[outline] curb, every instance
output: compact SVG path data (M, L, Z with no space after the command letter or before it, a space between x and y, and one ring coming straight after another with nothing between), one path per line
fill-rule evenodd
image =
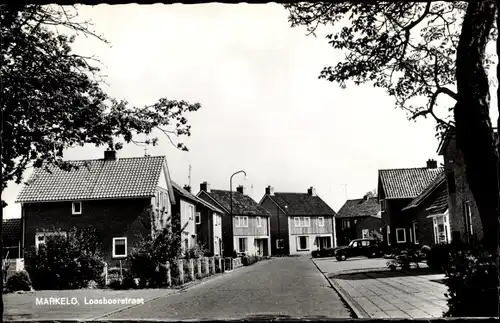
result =
M354 304L357 304L341 287L332 280L328 278L328 276L323 272L321 270L317 264L311 258L311 260L318 270L324 277L330 285L337 293L340 297L340 299L344 302L354 315L354 318L361 319L366 318L370 318L368 314L363 310Z

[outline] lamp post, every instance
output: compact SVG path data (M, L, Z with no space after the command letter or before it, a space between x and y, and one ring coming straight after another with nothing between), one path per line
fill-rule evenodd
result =
M230 210L231 228L231 239L233 239L233 242L232 245L234 251L234 243L233 228L232 203L232 180L234 176L240 173L243 173L246 178L246 172L242 170L241 170L232 174L230 178ZM230 251L231 253L233 252L231 251Z
M280 243L281 241L281 235L280 218L279 207L280 206L276 205L277 209L277 213L278 227L278 241L277 245L278 253L281 254L283 253L282 248ZM287 205L285 205L284 208L287 209ZM286 214L285 211L284 214Z

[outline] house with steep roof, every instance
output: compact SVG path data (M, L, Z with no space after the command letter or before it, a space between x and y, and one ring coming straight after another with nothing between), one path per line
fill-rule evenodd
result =
M266 256L270 255L270 228L269 221L270 213L250 197L247 195L243 186L238 186L236 191L218 190L212 189L207 182L200 183L200 190L197 195L199 198L223 211L222 218L222 247L224 256L229 257L235 252L240 255L253 255Z
M222 242L221 221L223 211L199 198L191 193L191 186L186 186L182 187L178 184L172 181L172 185L176 201L176 205L172 209L172 213L180 220L178 230L183 229L182 234L182 245L185 250L192 247L197 244L204 248L207 252L213 255L221 255Z
M437 167L437 161L433 160L427 160L427 167L416 168L386 169L379 170L378 179L378 200L380 204L382 219L384 223L382 230L383 239L386 245L399 246L414 243L414 239L416 222L408 211L404 209L416 198L435 180L438 175L444 171L442 167Z
M9 219L3 219L2 230L3 254L4 258L13 259L18 258L22 258L22 252L23 248L22 241L22 223L20 218L13 218Z
M402 209L407 213L407 216L412 218L412 225L413 243L416 244L432 246L433 245L451 242L451 236L450 221L448 205L448 198L446 184L446 175L443 170L408 206Z
M70 170L62 170L54 166L36 169L22 189L16 201L21 204L24 227L23 244L26 248L37 247L45 241L46 236L52 234L55 230L68 231L74 228L83 228L91 226L97 231L102 244L102 251L105 261L116 264L120 260L126 259L134 243L140 239L140 235L154 235L156 231L166 226L171 214L175 199L167 163L166 156L127 158L117 158L115 151L106 151L103 159L72 161L70 162L77 167Z
M380 230L383 224L381 217L380 206L376 198L366 195L364 198L347 200L335 216L337 240L339 245L347 245L352 240L360 238L376 237L380 237Z
M270 226L271 224L271 242L272 240L271 253L274 255L294 255L309 254L314 250L326 248L330 248L337 245L335 230L335 223L334 218L336 214L332 208L317 195L314 187L310 187L306 193L286 193L274 192L274 187L268 186L262 199L259 204L269 211L271 215Z

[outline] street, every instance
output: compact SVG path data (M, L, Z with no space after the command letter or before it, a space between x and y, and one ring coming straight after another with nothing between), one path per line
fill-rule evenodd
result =
M350 311L308 257L295 257L291 258L276 258L258 263L254 265L241 268L193 287L181 293L159 298L143 305L136 306L102 318L111 319L164 319L168 320L209 319L257 318L266 316L275 317L309 318L316 317L347 318L351 317Z

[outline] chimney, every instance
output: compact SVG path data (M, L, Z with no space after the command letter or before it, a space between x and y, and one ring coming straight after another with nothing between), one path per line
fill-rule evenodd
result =
M237 188L237 192L241 193L241 194L245 195L246 192L244 191L246 191L244 186L243 185L239 185Z
M308 190L308 192L307 190L308 194L312 196L316 196L316 190L315 188L311 186Z
M106 150L104 153L104 160L107 161L112 160L116 160L116 151L110 150Z
M427 162L427 168L432 169L436 169L437 167L437 161L432 159L429 159Z
M191 187L188 185L186 185L185 184L184 189L190 193L191 193Z
M204 192L210 193L210 183L209 185L206 181L200 184L200 191L206 191Z
M272 196L274 196L274 187L268 186L265 191L266 192L265 194Z

